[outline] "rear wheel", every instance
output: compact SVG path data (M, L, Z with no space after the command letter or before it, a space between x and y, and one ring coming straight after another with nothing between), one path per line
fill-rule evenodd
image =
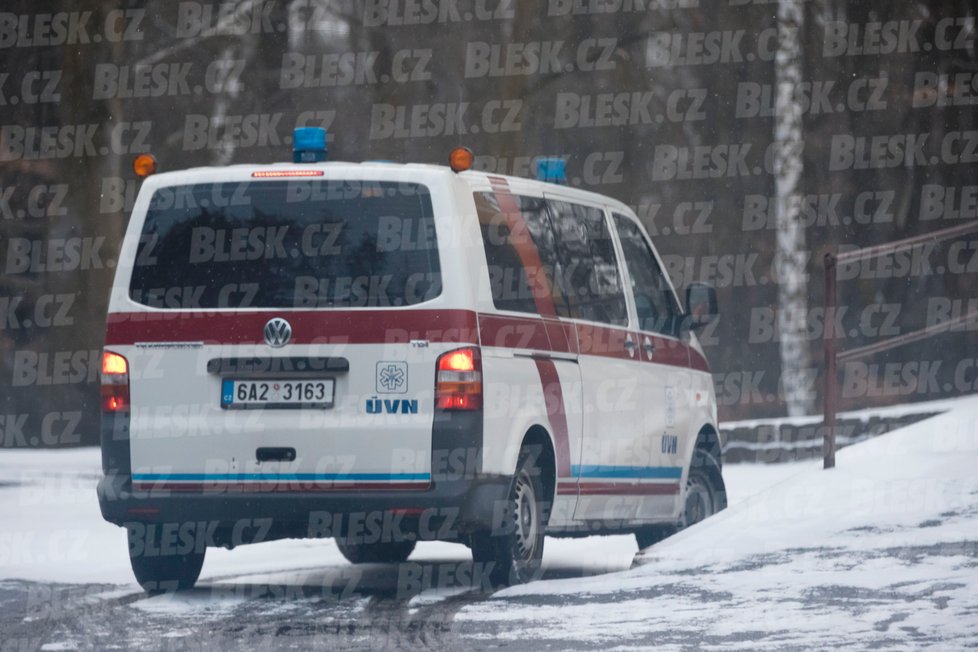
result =
M336 537L336 543L341 553L347 560L354 564L371 563L400 563L406 561L415 548L416 542L408 540L392 542L359 543L351 541L342 537Z
M493 586L505 586L529 581L538 577L541 569L546 526L549 514L550 502L545 495L537 456L525 448L521 452L517 468L506 503L503 507L501 523L492 531L482 531L471 534L471 544L474 562L484 565Z
M144 528L128 528L130 563L137 582L150 595L192 589L199 577L205 557L206 548L194 545L191 550L178 550L186 545L186 541L181 541L177 551L167 551L165 546L161 547L158 535L158 526L148 526Z

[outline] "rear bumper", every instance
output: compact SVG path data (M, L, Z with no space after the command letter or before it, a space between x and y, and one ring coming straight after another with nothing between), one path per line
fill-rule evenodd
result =
M151 536L187 538L218 546L231 546L282 538L319 538L343 536L366 543L393 539L465 541L469 533L500 526L504 507L512 477L482 474L483 425L481 412L449 412L436 415L432 429L430 485L395 488L393 484L365 489L274 486L263 487L202 486L193 491L133 488L128 412L102 415L102 439L103 477L97 489L102 516L108 521Z
M120 526L144 528L154 524L177 533L190 532L207 539L206 545L233 547L237 545L284 538L317 538L343 536L366 543L406 539L464 541L470 532L498 528L511 480L504 476L477 476L436 482L424 491L373 491L261 492L214 491L210 492L133 491L130 475L109 473L99 482L97 491L103 518Z

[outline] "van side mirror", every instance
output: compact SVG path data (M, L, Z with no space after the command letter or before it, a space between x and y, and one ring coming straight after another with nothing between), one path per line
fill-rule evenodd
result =
M694 331L704 327L713 321L718 315L718 302L715 288L705 283L695 282L689 285L686 291L686 302L689 328Z

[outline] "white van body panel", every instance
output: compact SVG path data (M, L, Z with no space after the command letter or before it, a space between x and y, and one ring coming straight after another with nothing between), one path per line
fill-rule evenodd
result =
M213 342L221 336L210 325L202 330L207 334L176 342L145 341L112 348L130 359L132 414L131 446L133 483L205 485L261 486L274 491L298 481L321 485L373 486L379 483L424 489L430 479L435 358L458 345L431 341L423 348L412 346L410 328L401 333L387 331L378 343L350 343L345 335L331 342L328 333L306 335L318 343L288 345L287 349L273 349L262 341L263 318L281 315L295 322L296 317L314 318L316 309L237 308L231 309L209 309L197 320L201 326L224 315L260 317L242 344ZM329 410L227 410L220 406L222 377L207 372L207 361L230 357L274 356L285 354L298 357L341 357L350 361L350 372L335 376L335 405ZM125 242L109 312L165 319L171 311L149 307L132 300L127 294L142 226L153 191L170 186L209 183L264 183L251 177L257 166L236 166L219 170L205 169L163 174L148 179L139 196ZM420 184L429 189L437 232L458 240L453 175L437 167L327 163L320 166L330 179L371 182L376 180ZM433 300L408 307L387 309L411 315L414 311L468 308L472 273L450 249L440 248L443 291ZM385 360L404 365L409 391L384 394L377 391L377 365ZM294 447L300 454L294 461L257 462L255 452L259 447ZM367 413L367 400L381 400L381 414ZM371 309L347 308L346 312L370 315Z
M590 521L621 522L622 526L675 522L681 512L684 487L698 434L705 428L718 433L715 392L701 347L694 334L684 341L666 336L647 337L638 327L633 299L627 291L628 323L619 326L500 310L494 304L474 192L508 194L577 203L601 211L613 234L613 212L638 220L625 204L597 194L541 182L470 171L458 174L439 166L334 162L315 164L242 165L159 174L144 180L123 245L109 304L110 334L106 347L129 359L132 409L130 441L133 482L151 487L188 488L243 487L250 492L382 487L423 493L432 483L432 432L436 419L434 392L437 356L463 346L480 347L483 390L481 455L475 473L486 476L512 476L528 432L543 433L555 452L551 531L578 529ZM180 311L149 307L130 298L129 289L143 226L154 192L167 187L214 183L260 183L255 172L322 171L324 180L420 184L430 193L441 277L441 293L422 304L383 308L384 333L370 337L378 308L214 308ZM212 371L215 359L280 357L345 359L349 370L331 375L334 403L327 409L226 409L220 404L228 374ZM295 340L280 349L264 343L262 326L276 316L291 322ZM383 393L377 384L385 364L404 375L406 387ZM295 460L258 461L256 449L291 446L299 453ZM657 352L648 356L643 349L646 339L656 339ZM619 274L626 274L620 244L616 244Z

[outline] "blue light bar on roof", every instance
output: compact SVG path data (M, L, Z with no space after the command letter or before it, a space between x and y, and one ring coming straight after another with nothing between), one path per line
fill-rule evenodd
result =
M536 178L541 181L567 185L566 171L566 161L559 158L541 158L536 160Z
M302 127L294 129L293 146L293 163L305 163L320 162L326 160L328 152L326 142L326 130L319 127Z

